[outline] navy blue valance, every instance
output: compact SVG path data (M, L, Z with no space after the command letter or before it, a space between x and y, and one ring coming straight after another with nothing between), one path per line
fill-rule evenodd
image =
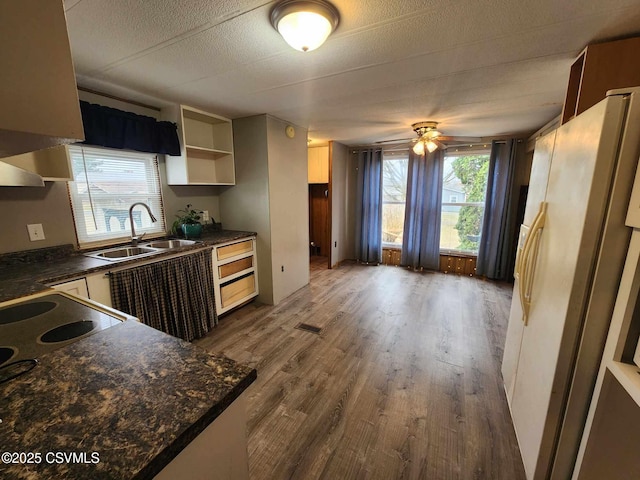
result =
M85 135L85 139L83 143L111 148L132 150L151 153L164 154L176 156L180 154L180 145L178 137L176 124L166 121L158 121L154 118L86 102L80 100L80 105Z

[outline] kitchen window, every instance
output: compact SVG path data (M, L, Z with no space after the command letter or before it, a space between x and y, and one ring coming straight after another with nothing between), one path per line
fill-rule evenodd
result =
M484 151L469 151L462 153L447 153L444 160L441 223L440 250L449 253L463 253L477 255L482 231L489 162L489 150Z
M382 224L382 238L383 246L401 248L404 224L408 167L408 158L407 153L385 152L383 158L383 181Z
M144 202L149 206L158 222L152 222L145 208L138 206L133 210L133 219L137 236L143 233L149 238L165 235L165 224L157 157L153 154L111 149L73 145L69 147L74 181L69 182L69 191L78 241L81 247L104 245L127 241L131 235L131 227L129 217L129 208L133 203Z

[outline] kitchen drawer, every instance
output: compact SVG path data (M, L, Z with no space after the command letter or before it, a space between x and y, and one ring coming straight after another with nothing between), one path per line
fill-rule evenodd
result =
M239 255L253 251L253 240L248 240L236 243L222 247L218 247L216 250L217 260L222 260Z
M254 256L243 258L226 264L218 267L218 277L221 279L228 277L242 271L253 267Z
M231 305L254 293L256 291L255 286L255 277L253 273L228 283L221 286L220 290L221 302L223 308Z

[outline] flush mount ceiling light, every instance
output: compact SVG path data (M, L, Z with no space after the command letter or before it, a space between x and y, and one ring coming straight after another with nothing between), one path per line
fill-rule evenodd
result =
M297 50L305 52L314 50L323 44L327 38L336 28L339 22L339 15L337 9L327 1L321 0L284 0L276 5L271 12L270 18L273 26L283 37L288 44Z
M425 121L412 124L412 127L419 137L416 144L413 147L413 151L418 155L423 155L426 149L430 153L434 152L437 148L442 148L442 144L436 140L441 134L437 129L438 123L433 121Z

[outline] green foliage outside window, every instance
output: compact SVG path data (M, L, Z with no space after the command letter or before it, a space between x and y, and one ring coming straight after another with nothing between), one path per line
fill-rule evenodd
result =
M470 155L457 157L452 163L453 173L460 181L466 194L466 202L484 202L488 176L489 158L487 155ZM461 244L457 247L461 250L477 251L479 246L479 240L482 226L483 212L483 208L476 206L461 206L458 219L455 228L458 232Z

